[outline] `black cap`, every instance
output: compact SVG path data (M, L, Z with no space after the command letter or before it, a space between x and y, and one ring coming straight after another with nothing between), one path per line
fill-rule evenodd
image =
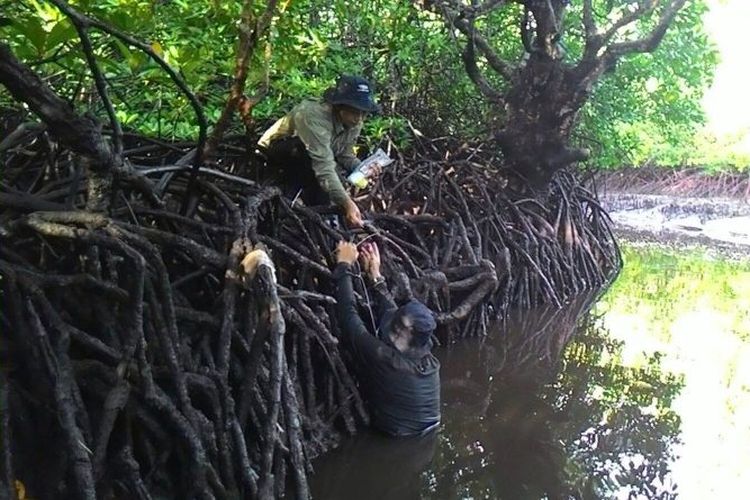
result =
M371 84L365 79L361 77L349 75L343 75L338 78L335 86L326 90L324 94L324 100L329 103L335 105L346 105L367 112L376 113L380 111L380 106L374 102L372 88Z

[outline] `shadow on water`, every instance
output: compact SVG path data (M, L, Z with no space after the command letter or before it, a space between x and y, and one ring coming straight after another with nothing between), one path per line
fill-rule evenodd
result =
M503 498L507 499L627 497L631 494L653 498L673 498L675 485L670 482L669 467L679 431L679 418L669 407L682 386L679 378L661 372L658 354L637 368L621 366L622 343L610 339L600 320L590 310L595 297L582 297L561 310L541 309L514 314L485 341L466 341L436 352L441 361L443 423L438 434L415 440L394 440L370 432L348 440L340 448L316 461L311 486L315 499Z

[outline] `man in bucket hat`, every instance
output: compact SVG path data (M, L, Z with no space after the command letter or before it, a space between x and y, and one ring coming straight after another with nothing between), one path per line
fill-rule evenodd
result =
M360 254L355 244L342 241L337 246L337 263L333 274L336 284L337 316L341 339L345 350L351 355L357 375L368 403L373 426L392 436L408 436L425 435L438 427L440 422L440 363L431 352L433 331L436 327L435 315L421 302L412 300L397 308L380 272L380 255L376 244L362 244L361 262L373 284L372 291L377 309L371 316L377 330L375 336L368 331L357 310L352 284L353 268Z
M379 106L374 102L372 88L368 81L361 77L344 75L338 79L336 85L325 92L322 101L306 100L294 107L290 113L280 119L263 134L258 143L265 152L273 172L289 198L299 195L307 205L326 205L332 202L341 208L347 222L352 226L358 227L363 224L360 210L345 190L337 169L338 164L347 174L360 163L353 151L353 147L361 131L365 114L379 112Z

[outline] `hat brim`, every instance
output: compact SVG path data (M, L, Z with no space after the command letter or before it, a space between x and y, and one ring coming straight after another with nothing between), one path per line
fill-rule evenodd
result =
M370 113L380 113L381 107L377 103L370 101L361 101L343 98L338 98L332 97L327 99L327 102L334 105L344 105L349 106L362 111Z

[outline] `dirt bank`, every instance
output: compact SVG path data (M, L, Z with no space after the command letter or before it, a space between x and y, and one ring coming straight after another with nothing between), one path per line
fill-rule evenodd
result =
M732 258L745 259L750 258L750 204L747 199L725 197L725 198L686 197L662 194L650 194L615 192L610 191L599 195L604 207L612 218L616 231L620 237L630 241L644 242L674 247L703 247L713 253Z

